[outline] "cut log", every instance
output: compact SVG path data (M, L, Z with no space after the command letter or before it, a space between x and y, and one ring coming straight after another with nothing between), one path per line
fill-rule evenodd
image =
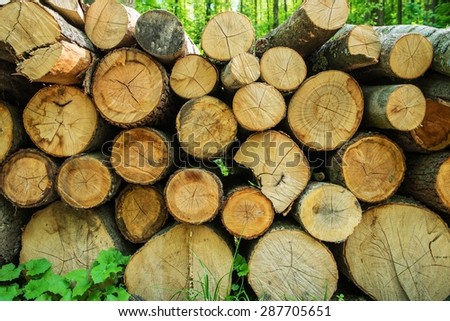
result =
M331 159L331 166L327 167L330 181L346 187L361 201L371 203L379 202L387 199L394 194L402 182L405 174L405 157L399 146L385 136L375 133L361 133L349 141L340 148Z
M341 186L325 182L310 182L302 194L293 209L292 214L296 221L310 234L321 241L339 243L345 241L349 235L353 234L354 228L361 222L362 212L361 207L356 197L347 189Z
M436 301L445 300L450 294L450 233L448 227L438 215L425 208L416 205L397 202L390 203L377 206L365 211L361 222L347 240L344 245L343 254L346 269L351 279L367 294L375 300L386 301L391 300L402 301L409 300L413 301L428 300Z
M27 139L23 125L21 111L18 107L12 106L0 100L0 164L4 161L7 156L16 151L25 143Z
M339 30L346 23L349 13L349 6L347 0L338 0L334 1L322 0L309 0L303 2L302 6L298 9L282 24L263 37L257 40L256 45L256 54L261 55L270 48L278 46L282 46L289 47L295 50L304 58L314 51L319 48Z
M242 87L246 85L254 82L258 80L260 76L260 68L259 59L253 55L249 53L241 53L232 58L222 70L220 76L221 82L225 89L229 91L229 92L233 92Z
M206 170L198 168L193 168L189 169L181 169L175 172L168 180L164 192L165 199L168 210L176 220L182 223L196 224L196 225L211 221L216 217L222 205L223 199L223 187L221 182L215 174Z
M43 0L43 3L51 8L55 11L59 13L63 18L76 27L82 30L84 29L85 21L85 15L82 6L78 0Z
M177 59L190 54L199 54L200 52L188 35L179 19L173 14L165 10L149 10L141 15L137 21L136 26L136 39L140 46L147 52L165 64L173 64Z
M283 93L288 94L296 90L304 80L307 74L307 67L302 57L293 49L286 47L275 47L268 50L262 55L260 63L261 73L261 79L274 87Z
M56 181L56 189L62 200L71 206L77 208L86 209L96 207L110 200L116 194L121 182L120 178L111 167L108 157L101 153L95 153L91 154L79 154L68 159L61 165Z
M51 262L53 271L63 275L70 271L77 269L89 269L100 251L112 248L116 248L125 255L130 254L132 248L121 236L115 225L114 219L108 206L87 210L77 210L57 200L34 214L24 230L22 236L22 248L20 254L20 262L24 263L34 258L44 258Z
M245 129L249 131L263 131L275 127L285 117L286 111L286 106L285 101L281 93L272 86L264 83L253 83L239 89L234 96L232 104L232 109L238 123Z
M98 108L103 117L114 125L125 128L134 127L145 124L152 125L159 123L167 116L169 107L168 103L169 93L168 76L163 66L142 51L135 49L119 49L108 53L98 64L94 74L92 94Z
M145 243L154 235L162 229L168 217L165 201L161 192L155 186L142 186L129 184L116 199L115 208L115 217L117 225L119 229L125 238L133 243Z
M248 282L256 294L259 300L275 300L279 301L286 300L329 300L337 289L338 271L334 257L326 246L299 228L288 224L274 226L263 236L256 241L249 255L248 264L249 269Z
M111 164L115 170L123 179L129 183L142 184L152 184L160 180L168 173L173 161L173 150L170 139L167 135L154 129L142 127L123 131L114 139L113 145L111 151Z
M38 150L32 149L21 149L9 157L2 165L0 176L0 185L3 195L16 206L25 208L36 207L50 203L57 198L54 183L57 171L57 166L54 161Z
M336 149L341 146L354 135L360 124L364 110L363 94L358 84L354 79L344 72L331 70L322 72L307 79L296 92L290 101L288 107L287 118L290 128L297 139L303 144L315 150L328 151Z
M409 154L406 161L407 169L404 182L401 187L400 193L413 197L422 202L433 209L450 214L450 152L444 151L442 152L436 152L429 155L425 155Z
M236 138L237 130L237 122L231 109L225 103L218 99L210 96L204 96L202 97L190 100L183 105L176 118L176 127L181 148L188 154L199 159L204 159L223 156Z
M450 102L450 77L440 74L436 72L428 71L424 76L416 79L413 82L414 85L418 86L427 98L437 98L445 100Z
M227 62L239 54L248 52L252 49L255 39L255 33L250 19L246 16L238 12L226 11L218 14L209 20L202 32L201 43L202 48L207 56L212 59L219 62Z
M233 255L229 246L222 236L209 226L204 224L199 226L186 224L176 224L153 237L133 255L125 271L125 285L130 293L141 297L145 300L157 301L182 300L224 300L231 287L231 267L233 263Z
M120 3L116 0L96 0L88 9L86 15L85 31L87 35L96 47L105 50L133 45L136 42L135 37L135 29L136 23L140 15L135 9L126 6Z
M364 101L365 107L362 125L368 127L373 127L383 129L395 129L399 131L410 131L419 127L424 119L426 110L426 101L424 96L419 88L413 85L407 84L403 85L366 86L362 87L364 95Z
M218 71L214 65L205 58L199 55L191 54L177 60L172 69L170 77L170 86L175 93L182 98L187 99L199 98L199 97L210 94L215 89L219 79Z
M240 186L230 191L224 204L221 215L221 219L224 226L228 232L238 238L247 239L254 239L264 234L269 228L271 226L274 219L274 210L271 202L259 189L246 186Z
M302 151L294 141L285 134L277 131L270 130L253 134L244 142L243 142L233 158L235 162L252 170L258 182L261 187L261 191L273 204L275 212L286 215L294 201L306 187L311 175L308 161Z
M329 40L317 51L309 58L312 63L312 71L318 72L330 69L342 70L347 72L356 69L376 64L380 55L381 47L379 36L372 26L365 25L346 25L338 31L333 38Z
M24 110L23 117L24 126L26 131L35 145L48 154L57 157L66 157L97 148L101 146L107 139L110 129L99 116L94 104L89 96L83 93L81 89L71 86L54 86L50 87L45 87L38 91L29 102Z

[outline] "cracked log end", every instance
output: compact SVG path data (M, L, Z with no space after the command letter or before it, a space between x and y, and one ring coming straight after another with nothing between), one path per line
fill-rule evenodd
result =
M258 80L260 76L260 68L259 59L250 53L245 52L237 55L231 59L228 63L222 70L220 76L221 81L224 88L230 92L233 92L240 88L244 86L252 83Z

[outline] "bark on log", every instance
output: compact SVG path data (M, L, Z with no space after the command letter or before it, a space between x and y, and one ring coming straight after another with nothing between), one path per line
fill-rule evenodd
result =
M419 88L413 85L407 84L403 85L364 86L363 88L365 108L362 123L363 126L384 129L394 129L400 131L410 131L419 127L424 119L426 110L426 101L424 96Z
M292 16L279 26L271 31L263 37L257 40L256 45L256 53L260 56L271 47L282 46L289 47L295 50L304 58L320 47L338 31L346 23L349 13L349 6L347 0L338 0L334 1L322 0L308 0L303 2L302 6L294 12Z
M82 7L79 0L43 0L43 3L51 8L55 11L59 13L63 18L76 27L82 30L84 29L85 21L85 15Z
M128 291L132 294L140 296L145 300L165 301L174 300L203 300L207 290L217 300L224 300L231 287L231 277L230 268L233 263L233 253L224 238L208 225L177 224L162 231L149 240L146 244L133 255L125 271L125 283Z
M248 282L256 294L259 300L329 300L337 289L338 273L337 266L333 256L326 246L299 228L292 225L279 225L271 228L266 234L257 240L249 254L248 265L249 269Z
M21 111L18 107L12 106L0 100L0 164L4 161L7 156L16 151L27 141L27 138L23 126L22 115Z
M264 83L252 83L239 89L236 93L233 98L232 106L233 112L237 121L245 130L252 131L262 131L270 129L279 124L285 116L286 112L286 106L285 101L281 93L272 86Z
M162 229L168 217L165 201L161 192L155 186L142 186L129 184L116 199L115 206L115 217L117 225L123 236L132 243L145 243L154 235Z
M311 175L308 161L302 151L294 141L285 134L277 131L270 130L251 135L240 147L233 158L235 162L252 170L261 188L261 192L272 202L276 212L286 215L294 201L306 187Z
M168 180L164 191L164 195L168 210L176 220L182 223L186 223L198 225L207 222L212 221L216 216L222 206L223 200L223 187L221 182L215 174L206 170L197 168L181 169L175 172Z
M382 135L374 133L361 133L342 146L331 159L331 166L327 167L330 181L346 187L360 200L364 202L373 203L379 202L385 200L394 194L403 180L405 172L405 157L400 147L386 137Z
M0 185L3 195L16 206L25 208L36 207L48 204L57 198L54 183L57 171L57 166L54 161L38 150L32 149L21 149L9 157L2 165L0 176Z
M303 144L315 150L328 151L336 149L341 146L354 135L360 124L364 110L363 94L357 82L346 73L339 71L332 70L322 72L307 79L296 92L290 101L288 106L287 119L290 129L298 140Z
M350 277L358 287L375 300L387 301L391 300L406 301L430 300L434 301L445 300L450 294L450 233L448 227L438 215L425 208L416 205L397 202L391 202L371 208L364 212L362 220L344 244L343 257L345 261L345 267Z
M413 81L413 84L419 87L427 98L439 98L450 102L450 77L434 72L428 71L424 76L417 79Z
M79 153L98 148L105 142L110 134L111 129L100 117L90 97L84 94L82 90L76 87L68 86L53 86L51 87L45 87L38 91L35 95L29 102L24 110L23 117L24 126L26 131L35 145L48 154L57 157L65 157L72 156Z
M366 25L345 25L329 40L317 51L311 55L310 60L312 63L312 72L318 72L330 69L342 70L347 72L356 69L376 64L380 55L381 49L381 45L379 37L373 27Z
M245 52L246 53L241 53L232 58L222 70L220 76L221 82L225 89L232 93L233 92L242 87L258 80L260 76L260 68L259 59L253 55L249 53Z
M121 236L115 224L111 209L106 205L99 208L87 210L77 210L57 200L34 214L24 230L22 236L22 248L20 254L20 262L23 263L35 258L46 258L51 262L53 271L63 275L70 271L81 268L89 269L100 251L115 247L126 255L131 253L131 247Z
M104 118L111 123L120 127L127 128L142 125L151 125L160 124L169 113L169 92L168 77L164 67L155 60L140 50L124 48L109 52L98 64L93 79L92 94L98 109Z
M347 189L341 186L325 182L310 182L301 195L293 209L292 214L295 220L310 234L321 241L339 243L345 241L349 235L353 234L354 228L361 222L362 212L361 207L356 197Z

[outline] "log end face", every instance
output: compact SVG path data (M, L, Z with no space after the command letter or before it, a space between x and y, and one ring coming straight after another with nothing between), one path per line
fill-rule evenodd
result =
M392 126L394 128L401 131L410 131L415 129L420 126L425 116L426 110L426 101L424 96L419 88L413 85L402 85L397 88L389 97L386 108L386 115L389 122Z
M349 5L347 0L321 0L319 1L305 1L302 6L306 14L313 23L319 28L326 30L337 30L341 28L347 21L350 12Z
M349 35L348 41L348 45L349 51L351 55L362 55L368 58L372 58L374 62L377 62L380 55L381 49L381 43L378 35L376 31L371 26L365 25L359 25L354 27L351 31Z
M438 195L446 210L446 212L450 214L450 157L444 161L440 167L436 178L436 182L435 187Z
M14 130L15 124L11 113L9 110L8 106L4 103L0 101L0 142L2 142L0 145L0 165L10 152L11 148L13 144L14 136Z

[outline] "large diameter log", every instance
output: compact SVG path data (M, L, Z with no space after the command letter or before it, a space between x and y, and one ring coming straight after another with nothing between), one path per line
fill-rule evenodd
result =
M218 213L223 201L223 187L221 182L215 174L206 170L197 168L181 169L175 172L168 180L164 191L164 195L168 210L176 220L183 223L196 224L201 224L213 220Z
M399 202L392 202L374 207L364 212L362 220L346 241L343 250L343 258L345 262L345 268L353 282L373 299L382 301L393 300L402 301L409 300L414 301L429 300L436 301L445 300L450 294L450 233L448 227L438 215L425 208L412 204L407 204Z
M10 156L2 165L0 176L0 185L3 195L16 206L25 208L36 207L47 204L56 199L57 195L55 191L55 179L57 171L57 166L54 161L38 150L32 149L21 149Z
M168 217L168 214L164 198L159 189L153 186L143 186L130 184L124 189L120 193L115 202L115 217L117 225L120 231L125 238L133 243L145 243L154 235L162 229Z
M205 159L224 155L236 138L238 124L231 109L223 101L211 96L205 96L190 100L182 106L176 118L176 127L179 141L181 147L186 153L199 159Z
M200 52L188 35L179 19L173 14L165 10L149 10L141 15L136 22L136 39L139 45L147 52L165 64L173 64L177 59L190 54L199 54Z
M9 105L9 104L0 100L0 164L4 161L6 157L17 150L25 143L26 139L26 135L25 131L23 127L22 115L21 111L18 107Z
M263 236L257 240L249 254L248 265L249 269L248 282L260 300L329 300L337 289L338 271L334 257L325 245L297 227L288 224L284 225L280 224L272 228Z
M126 182L145 185L155 183L165 177L168 173L173 161L174 153L169 137L165 134L157 130L144 127L121 131L113 141L111 152L111 164L115 170Z
M70 271L77 269L89 269L100 251L112 248L116 248L126 255L131 253L130 246L121 236L115 224L111 210L108 206L87 210L77 210L60 201L56 201L35 213L25 228L22 235L22 248L20 252L20 262L24 263L34 258L45 258L51 262L53 271L63 275Z
M360 200L364 202L373 203L379 202L385 200L394 194L402 182L405 174L405 158L403 153L399 146L385 136L374 133L363 133L356 136L341 147L333 156L331 160L331 165L327 168L331 182L339 184L346 187Z
M255 32L251 22L248 17L240 13L231 11L227 11L218 14L209 20L202 32L201 43L202 48L207 56L215 61L222 62L227 62L239 54L249 52L253 46L255 38Z
M324 0L308 0L303 2L302 6L295 11L291 17L282 24L263 37L257 40L256 45L256 54L261 55L270 48L278 46L282 46L289 47L295 50L304 58L324 44L329 39L344 25L347 20L349 13L349 6L347 0L338 0L334 1Z
M233 97L232 108L237 121L241 126L243 128L249 131L263 131L275 127L285 117L286 111L286 103L281 93L272 86L264 83L252 83L239 89Z
M156 301L183 300L208 300L208 293L214 296L216 300L224 300L231 287L231 276L230 269L233 263L233 253L224 238L208 225L177 224L159 233L152 238L132 256L130 261L125 270L125 282L128 292L141 297L146 300Z
M78 0L43 0L43 3L51 8L55 11L59 13L63 18L76 27L82 30L84 29L85 21L85 16L83 8Z
M445 151L441 152L437 152L427 155L408 154L406 165L407 169L404 180L400 192L406 195L411 196L422 202L431 208L450 214L450 152Z
M234 188L228 195L224 204L221 215L221 221L228 232L238 238L247 239L253 239L260 236L269 229L273 222L275 213L271 201L258 189L253 187L239 186L241 187Z
M360 124L363 114L364 105L363 98L363 94L357 82L352 77L345 73L340 71L331 70L322 72L309 78L303 82L290 101L288 106L287 119L290 129L298 140L303 144L315 150L328 151L336 149L340 147L354 135Z
M71 206L77 208L86 209L99 206L108 201L116 194L121 182L120 178L112 168L109 162L109 158L105 155L101 153L95 153L91 154L79 154L68 159L60 166L56 182L56 190L62 200Z
M230 60L222 70L220 75L220 79L222 84L229 92L233 92L242 87L258 80L260 76L260 68L259 59L253 55L249 53L245 52L237 55Z
M399 131L410 131L419 127L424 119L426 110L426 101L424 96L419 88L413 85L407 84L403 85L364 86L363 85L364 101L365 107L362 125L368 127L373 127L383 129L395 129Z
M34 144L46 153L56 157L66 157L100 147L108 137L110 129L100 117L91 98L85 94L81 89L71 86L54 86L43 88L36 93L26 106L23 113L23 120L25 129Z
M348 71L376 64L380 55L381 49L381 45L379 37L376 31L371 26L365 25L346 25L335 34L333 38L329 40L317 51L311 55L310 60L312 63L312 71L317 72L329 69L335 69L349 72Z
M302 194L291 212L296 221L298 221L306 231L314 237L322 241L338 243L345 241L349 235L353 234L354 228L360 223L362 216L362 212L361 207L356 197L347 189L341 186L324 182L310 182Z
M106 120L115 125L125 128L134 127L145 124L152 125L159 123L167 116L169 106L168 102L169 94L168 76L162 65L145 53L137 49L124 49L113 50L99 62L95 71L92 86L92 94L99 111Z
M235 162L252 170L261 188L261 192L272 202L276 212L286 215L295 200L305 188L310 178L311 173L308 161L302 151L298 146L290 137L283 133L276 131L270 130L253 134L244 142L243 142L233 158Z
M135 30L136 22L140 15L135 9L126 6L120 3L116 0L96 0L88 9L86 15L86 20L84 28L87 35L96 47L105 50L132 45L136 42L135 37Z

